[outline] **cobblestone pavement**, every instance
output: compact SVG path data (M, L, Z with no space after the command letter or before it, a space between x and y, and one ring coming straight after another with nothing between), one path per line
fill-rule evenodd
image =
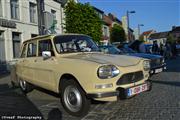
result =
M115 102L102 103L94 102L88 115L82 118L74 117L65 112L59 100L58 95L39 89L32 92L27 95L27 97L21 95L18 89L11 89L8 87L9 81L9 76L0 78L0 116L5 115L5 113L11 113L11 115L15 114L20 115L27 115L42 116L42 118L50 120L81 120L79 119L86 120L179 120L180 118L180 56L179 58L167 61L168 66L168 70L162 73L153 76L151 79L153 86L152 90L150 92L146 92L136 96L130 99L122 100Z

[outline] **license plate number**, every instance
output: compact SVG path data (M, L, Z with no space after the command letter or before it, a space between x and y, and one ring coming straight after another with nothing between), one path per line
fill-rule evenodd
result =
M142 84L144 85L141 85L131 88L128 89L128 94L127 92L128 96L132 96L140 93L148 90L148 88L147 84Z
M161 67L160 69L156 69L155 72L156 73L162 72L163 71Z

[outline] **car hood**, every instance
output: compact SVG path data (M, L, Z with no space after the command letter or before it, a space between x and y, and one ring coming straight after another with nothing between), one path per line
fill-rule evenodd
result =
M132 66L138 64L142 58L140 58L124 55L113 55L109 54L95 53L83 53L79 54L67 56L64 58L72 59L76 59L88 61L95 62L101 64L112 64L123 67L130 66Z
M144 53L143 53L131 53L128 55L133 56L149 59L158 59L163 57L159 55L148 54Z

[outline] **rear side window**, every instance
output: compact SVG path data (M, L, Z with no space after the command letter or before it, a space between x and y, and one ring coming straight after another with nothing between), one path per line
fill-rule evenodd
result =
M37 48L37 44L35 43L30 43L29 42L28 47L27 57L35 57L36 55Z
M42 56L42 52L45 51L50 51L52 56L54 56L54 53L51 40L42 40L40 41L39 42L39 46L38 44L39 47L38 52L39 50L38 55L38 56Z
M22 49L21 58L25 58L26 56L26 50L27 44L24 44L23 48Z

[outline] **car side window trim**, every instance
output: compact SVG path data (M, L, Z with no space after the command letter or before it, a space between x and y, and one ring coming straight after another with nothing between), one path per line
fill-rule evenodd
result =
M27 55L27 43L23 43L25 44L23 45L20 58L25 58Z

